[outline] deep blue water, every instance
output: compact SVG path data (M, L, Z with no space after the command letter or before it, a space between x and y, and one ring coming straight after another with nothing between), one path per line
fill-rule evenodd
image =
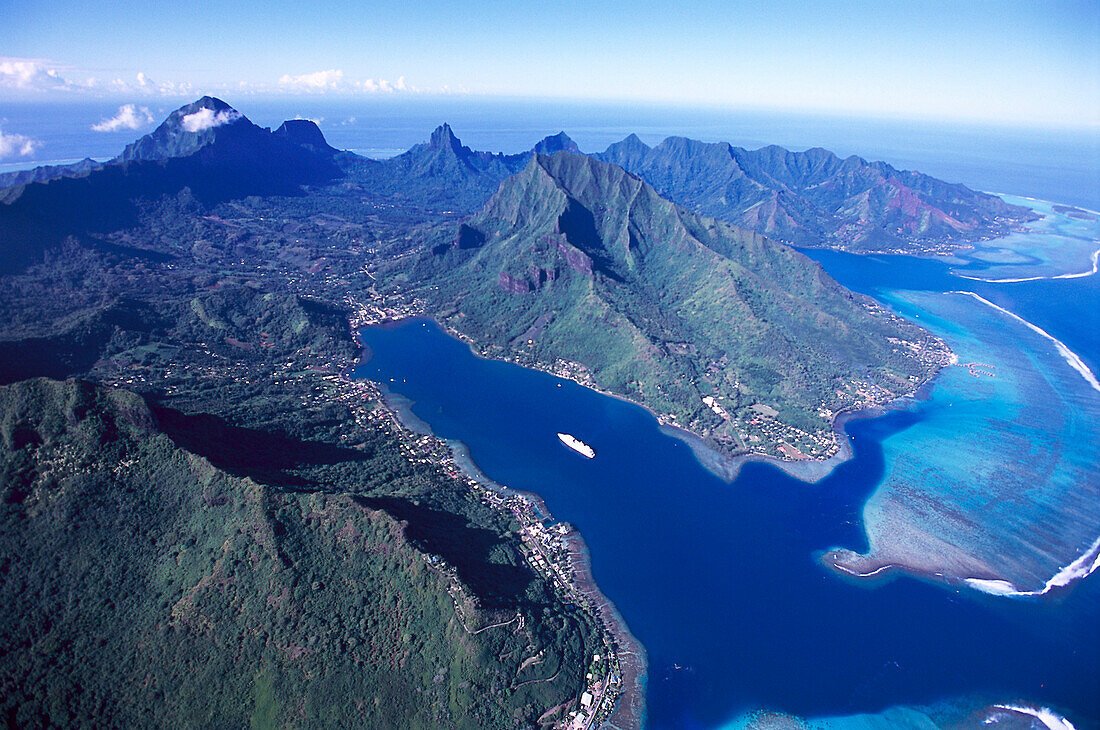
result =
M541 495L556 518L576 523L590 545L595 578L650 653L649 701L650 728L716 728L746 709L765 707L811 716L855 713L974 694L998 701L1027 701L1063 707L1073 719L1099 718L1097 647L1100 642L1100 581L1085 581L1062 602L1027 603L997 599L903 579L873 588L854 586L827 573L813 560L816 552L838 544L865 548L860 526L861 506L884 472L880 442L918 417L905 411L850 424L856 456L817 485L802 484L765 465L748 465L732 485L703 470L685 444L662 434L646 411L539 372L475 358L465 345L448 337L429 322L417 322L397 328L362 331L371 358L356 371L416 401L413 411L441 436L461 440L486 475L506 485ZM571 432L597 449L597 459L587 461L560 445L556 431Z

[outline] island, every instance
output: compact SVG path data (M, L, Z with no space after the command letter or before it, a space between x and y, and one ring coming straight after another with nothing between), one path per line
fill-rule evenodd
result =
M645 652L592 579L582 538L570 525L557 522L538 498L486 481L454 446L410 427L379 386L347 377L358 355L357 329L426 314L483 355L544 369L645 406L729 477L745 459L769 458L789 469L835 463L846 444L835 428L849 413L888 405L917 391L953 359L944 341L836 281L784 240L855 250L934 249L968 235L1002 235L1030 215L997 199L875 163L767 148L754 154L675 139L651 150L632 137L600 155L584 155L563 132L512 155L470 150L446 124L405 154L381 162L333 149L313 122L296 120L265 130L219 99L204 97L179 109L112 160L15 175L0 192L0 440L3 594L5 713L18 724L80 725L108 715L120 723L172 725L198 718L264 726L299 717L326 726L354 717L383 726L637 728L644 719ZM759 170L779 181L781 168L847 181L843 200L821 200L806 177L766 190ZM755 184L736 210L715 207L713 190L730 188L734 161ZM704 196L684 187L687 169L721 157ZM855 199L870 216L862 229L835 212ZM673 177L656 177L668 154L682 161Z

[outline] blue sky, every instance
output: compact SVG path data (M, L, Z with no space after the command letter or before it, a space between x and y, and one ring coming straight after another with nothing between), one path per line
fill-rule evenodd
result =
M645 101L676 104L967 120L1058 127L1100 127L1100 2L687 2L676 5L638 2L449 2L421 1L332 3L322 11L299 1L272 0L260 8L248 2L145 3L0 0L0 100L110 96L138 103L148 96L189 97L215 92L230 101L246 95L323 94L457 94Z

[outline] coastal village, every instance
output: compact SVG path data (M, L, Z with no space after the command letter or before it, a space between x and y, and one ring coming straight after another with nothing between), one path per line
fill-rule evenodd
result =
M387 429L401 438L403 453L414 461L439 465L453 478L465 483L473 497L495 509L509 513L517 524L525 558L532 569L547 579L564 603L575 605L593 617L602 629L603 649L593 653L585 675L586 685L576 704L554 727L563 730L587 730L598 727L613 715L626 687L624 675L644 670L637 662L622 662L618 651L626 629L613 607L599 592L588 571L586 553L579 535L568 523L555 523L546 508L537 497L513 491L489 481L479 474L471 475L467 467L459 463L451 446L433 435L416 433L402 424L393 409L383 407L367 408L363 403L383 403L378 387L369 381L329 376L323 376L331 395L351 407L360 426ZM353 308L352 331L374 324L416 316L419 302L408 306L387 308L364 306L349 298L344 302ZM449 577L456 610L461 616L460 601L455 594L463 590L455 572L438 556L425 556L431 566ZM629 651L636 653L641 649L630 647Z

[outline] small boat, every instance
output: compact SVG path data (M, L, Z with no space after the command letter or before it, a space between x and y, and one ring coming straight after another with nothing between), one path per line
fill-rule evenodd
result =
M588 458L594 458L595 452L593 448L571 435L563 433L557 433L558 438L568 447Z

